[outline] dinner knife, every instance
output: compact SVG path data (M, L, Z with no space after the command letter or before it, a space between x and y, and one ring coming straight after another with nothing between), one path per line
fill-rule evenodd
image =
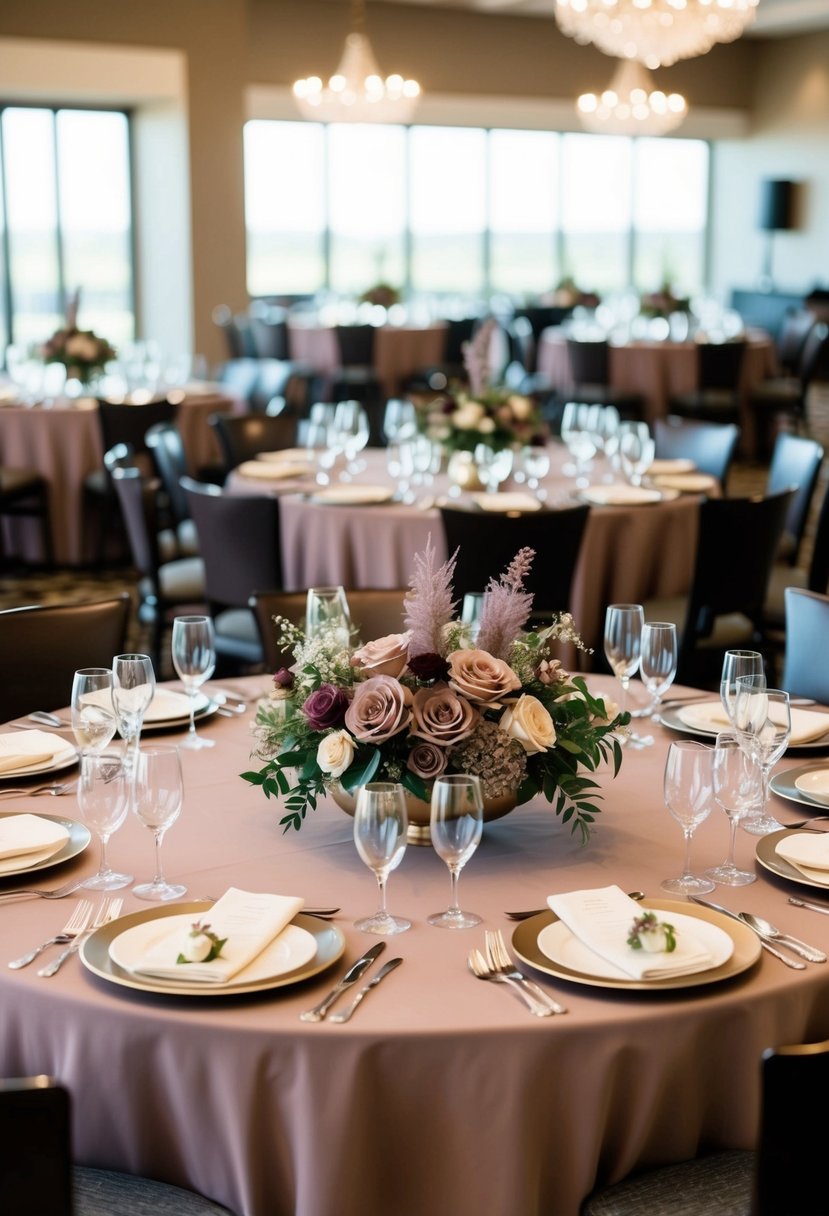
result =
M806 970L806 963L787 956L777 949L762 935L754 929L750 929L759 939L761 947L792 969ZM712 901L706 900L699 896L691 894L687 897L693 902L722 914L733 919L746 928L751 928L736 913L729 909Z
M788 903L795 906L804 908L829 915L829 906L819 904L798 899L790 896L788 899Z
M382 981L384 977L402 963L403 958L397 957L386 962L375 976L358 991L349 1006L343 1012L331 1014L329 1021L337 1023L342 1023L348 1021L366 995Z
M373 946L355 962L343 977L334 987L319 1005L312 1009L300 1014L300 1020L308 1022L318 1022L323 1020L328 1010L337 998L349 987L354 984L385 948L386 942L379 942Z

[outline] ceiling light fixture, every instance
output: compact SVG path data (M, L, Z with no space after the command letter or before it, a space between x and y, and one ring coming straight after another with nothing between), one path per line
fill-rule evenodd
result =
M673 64L678 60L706 54L716 43L736 40L754 19L759 0L556 0L556 20L563 33L582 44L591 43L607 54L620 58L635 59L652 69Z
M347 36L342 56L336 71L325 84L320 77L313 76L296 81L292 91L303 118L324 122L369 122L406 123L410 121L421 92L418 82L395 74L382 78L369 40L365 31L365 0L351 0L351 31Z
M654 86L646 69L635 60L621 60L607 89L599 94L587 93L580 96L576 104L581 123L588 131L612 134L660 136L676 128L686 117L688 109L684 96L677 93L666 94Z

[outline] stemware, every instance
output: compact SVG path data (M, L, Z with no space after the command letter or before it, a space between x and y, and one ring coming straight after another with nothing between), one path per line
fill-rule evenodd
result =
M485 443L476 444L474 452L475 462L479 472L488 492L496 493L499 487L510 475L513 463L513 451L509 448L496 449Z
M645 474L652 464L655 453L655 443L645 426L645 429L630 430L626 431L621 435L619 445L619 455L622 471L626 479L634 486L641 486Z
M695 876L690 869L690 848L694 831L707 817L712 808L713 787L712 764L712 748L693 740L682 740L670 744L664 773L663 788L664 799L669 812L682 828L685 844L683 869L680 877L662 881L661 886L666 891L685 895L706 893L715 889L715 884L709 879Z
M318 484L327 485L330 481L330 472L336 458L336 452L329 447L329 433L333 423L334 403L314 402L311 407L307 424L304 433L304 446L308 456L314 463L316 467L315 479Z
M730 886L746 885L755 881L756 875L749 871L740 870L736 865L735 858L737 830L739 822L759 805L762 794L762 780L759 765L744 751L736 732L720 732L717 737L712 762L713 791L716 802L725 812L728 817L730 826L730 842L727 858L721 865L707 869L704 874L717 883Z
M333 631L343 647L348 647L351 631L351 621L349 608L344 587L339 585L308 588L306 600L306 617L305 630L307 638L311 638L323 631Z
M214 673L216 658L213 623L209 615L177 616L173 621L171 647L173 665L188 695L190 702L190 724L187 737L181 742L180 746L196 749L214 747L215 741L198 735L195 728L195 706L199 687Z
M112 753L82 752L77 792L78 805L83 822L96 833L100 842L100 865L97 873L80 884L84 887L99 890L112 890L121 888L133 881L133 875L113 871L107 859L107 845L110 837L124 822L128 808L129 787L123 758Z
M416 410L413 402L403 398L390 398L386 404L383 419L383 430L386 440L391 444L397 443L402 437L413 434L416 430Z
M652 718L657 712L664 694L673 682L676 675L678 658L677 634L676 625L671 622L645 622L642 628L640 671L641 678L651 698L651 702L646 711Z
M138 751L133 785L132 806L137 817L153 834L155 846L155 876L151 882L140 884L133 888L133 894L141 899L159 901L178 899L186 893L186 885L169 883L164 876L161 857L161 848L164 834L179 817L183 799L183 780L179 753L175 747L159 746Z
M738 676L734 699L733 724L741 745L747 753L759 765L762 780L760 810L746 816L742 825L745 831L755 835L764 835L782 829L783 825L768 812L769 784L772 767L787 749L791 733L791 713L788 693L782 690L767 688L765 676Z
M460 871L475 851L481 839L483 822L483 799L480 778L467 774L450 774L436 778L431 795L430 834L432 846L449 868L451 887L450 906L446 911L428 916L428 923L442 928L459 929L473 927L482 921L478 914L462 911L458 902L458 882Z
M644 611L642 605L626 604L615 604L607 606L604 631L604 652L613 673L620 682L622 690L620 710L626 712L630 680L639 668L641 660L641 645ZM627 734L619 740L624 744L627 740L637 746L638 736Z
M561 436L576 464L565 464L562 469L564 475L574 475L576 488L584 489L590 485L587 470L589 463L596 451L595 437L590 428L592 418L590 405L577 402L566 402L563 408L560 430Z
M348 480L359 472L365 466L357 459L368 443L370 431L368 417L360 403L355 400L339 401L336 407L334 425L341 439L343 452L347 462L346 468L341 475L341 480Z
M723 708L732 726L734 725L734 700L736 692L736 682L739 677L748 676L762 677L764 673L764 662L762 654L756 650L738 649L729 649L724 654L720 685L720 697Z
M102 752L112 740L118 727L112 703L113 673L109 668L89 667L78 669L74 674L71 695L71 719L73 731L81 756Z
M484 592L466 592L463 599L461 615L461 622L467 627L466 631L470 642L474 644L476 640L480 625L484 599Z
M361 787L358 792L354 820L354 839L357 850L362 860L376 875L380 898L380 908L374 915L355 921L355 928L365 932L382 935L398 934L411 928L411 921L389 914L386 903L386 884L389 873L399 865L406 848L408 822L404 791L401 784L389 782L373 782Z
M549 454L543 446L537 445L524 445L518 453L518 469L525 479L527 487L540 502L546 498L546 490L541 487L540 483L549 473L551 463Z
M132 773L138 752L144 716L152 700L155 690L155 675L151 658L145 654L130 653L114 656L112 669L113 677L112 700L116 715L118 731L125 742L128 773Z

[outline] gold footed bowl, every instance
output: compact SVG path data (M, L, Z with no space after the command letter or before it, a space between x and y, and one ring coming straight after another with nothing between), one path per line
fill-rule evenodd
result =
M409 844L430 845L430 801L417 798L406 790L405 795L408 820L407 840ZM483 820L485 824L504 816L517 806L517 797L513 791L498 797L484 799ZM356 795L345 790L338 784L330 789L331 796L339 807L353 818L356 807Z

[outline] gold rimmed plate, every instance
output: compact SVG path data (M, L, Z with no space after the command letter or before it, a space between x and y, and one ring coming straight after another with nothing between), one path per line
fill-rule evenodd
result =
M62 847L41 860L12 869L4 870L0 875L0 880L10 879L17 880L22 876L46 870L73 858L83 852L90 843L91 833L85 825L62 816L47 814L37 811L37 816L66 829L70 835ZM20 812L2 812L0 818L4 818Z
M558 919L552 911L547 911L520 923L513 932L512 943L517 956L526 964L553 977L588 986L627 991L665 991L707 985L732 978L753 966L760 957L761 945L753 931L714 911L689 903L657 899L641 901L641 906L670 915L687 917L713 926L723 932L733 942L733 950L727 959L716 966L687 975L644 981L631 978L614 978L566 965L563 961L553 961L539 946L539 937L548 927L557 923Z
M755 854L758 861L767 871L800 885L826 891L829 887L829 871L826 872L826 882L813 880L776 852L777 846L783 839L798 835L800 830L796 829L784 829L761 837L758 841Z
M209 900L175 903L130 914L98 929L83 943L80 952L81 961L89 971L107 982L133 990L178 997L216 998L263 992L302 982L326 969L338 960L345 951L345 939L340 929L329 922L301 913L294 917L291 924L309 933L314 939L316 948L312 957L291 971L245 979L245 970L225 984L187 984L183 982L165 982L159 979L139 976L119 966L112 958L110 948L116 938L137 926L159 919L184 915L199 916L209 913L213 905Z
M684 720L682 714L686 706L672 706L658 712L661 723L669 729L691 736L714 741L719 732L734 729L724 721L716 729L712 721L711 726L696 725ZM785 753L808 751L824 751L829 748L829 715L827 715L827 733L812 741L790 743ZM715 704L713 697L710 704Z
M812 762L775 773L772 777L769 784L771 791L783 798L803 806L817 810L826 810L827 802L809 794L803 786L797 783L812 773L829 771L829 767L826 762Z

